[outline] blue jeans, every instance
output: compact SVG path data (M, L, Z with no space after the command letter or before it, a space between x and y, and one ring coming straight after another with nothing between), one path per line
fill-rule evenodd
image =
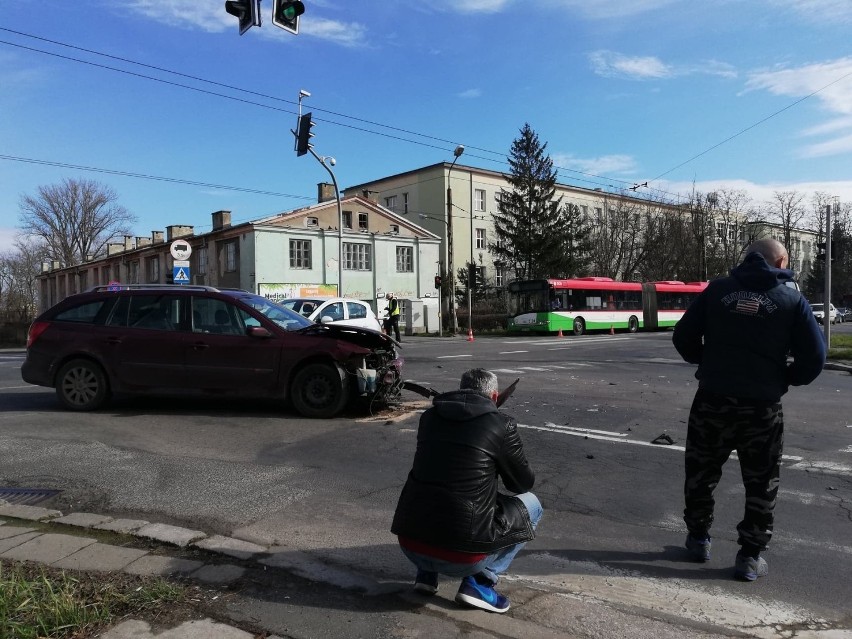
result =
M417 553L401 547L402 552L416 566L419 571L442 574L447 576L463 578L472 575L481 574L489 579L493 584L497 583L500 574L505 573L518 552L525 546L527 542L523 542L500 549L488 555L477 563L456 563ZM529 515L533 530L537 527L543 513L543 509L537 497L530 492L516 495L518 499L522 500Z

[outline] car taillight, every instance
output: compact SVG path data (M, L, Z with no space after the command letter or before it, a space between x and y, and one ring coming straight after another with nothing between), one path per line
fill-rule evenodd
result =
M30 348L32 345L38 338L49 326L49 322L42 321L40 322L37 321L32 324L29 329L27 337L26 347Z

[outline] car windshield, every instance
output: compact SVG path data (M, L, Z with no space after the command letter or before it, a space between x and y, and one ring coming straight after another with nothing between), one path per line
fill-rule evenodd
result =
M823 304L812 304L811 306L813 311L823 311Z
M314 324L308 320L292 310L275 303L268 299L257 295L249 294L244 294L239 296L240 300L252 307L286 330L291 331L296 331Z

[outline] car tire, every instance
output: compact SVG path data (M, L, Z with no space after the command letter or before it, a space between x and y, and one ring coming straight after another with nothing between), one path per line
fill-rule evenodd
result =
M573 320L573 334L577 336L583 335L586 329L585 324L583 318L578 317Z
M631 316L628 320L628 324L627 329L629 333L637 333L639 326L639 322L637 316Z
M348 391L347 376L339 367L324 363L313 363L306 366L296 373L291 386L291 400L295 408L302 416L312 418L330 418L341 412L348 402Z
M102 368L93 361L84 359L75 359L64 364L57 374L55 387L58 399L66 409L74 411L93 411L102 406L107 400L110 394L106 376Z

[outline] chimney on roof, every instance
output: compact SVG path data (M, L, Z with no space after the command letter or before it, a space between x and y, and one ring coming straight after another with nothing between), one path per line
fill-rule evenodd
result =
M363 198L375 203L378 203L378 191L375 191L367 189L362 189L361 195Z
M220 210L212 213L212 230L215 231L231 227L231 211Z
M164 242L164 232L162 231L152 231L152 242L155 244Z
M318 183L318 203L321 203L333 200L336 200L335 190L333 184L325 183Z
M124 251L126 246L122 243L108 243L107 248L107 255L113 255Z
M166 240L170 242L175 239L193 235L193 226L176 225L166 226Z
M135 239L131 236L125 235L124 238L124 250L132 250L134 247L133 239Z
M136 247L139 248L152 245L152 239L147 237L136 237Z

